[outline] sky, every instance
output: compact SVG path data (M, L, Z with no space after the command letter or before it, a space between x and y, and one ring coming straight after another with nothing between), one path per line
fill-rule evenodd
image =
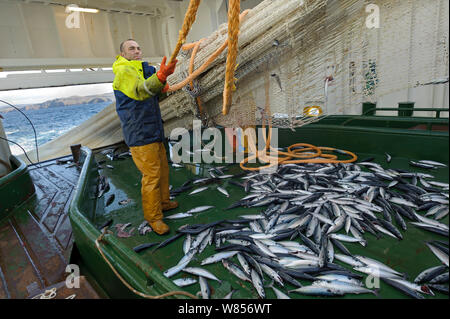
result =
M70 86L45 88L0 91L0 99L10 103L14 105L42 103L48 100L59 98L74 96L74 95L83 96L108 93L112 93L112 83L102 83L100 84L94 84ZM6 106L4 103L0 102L0 109Z

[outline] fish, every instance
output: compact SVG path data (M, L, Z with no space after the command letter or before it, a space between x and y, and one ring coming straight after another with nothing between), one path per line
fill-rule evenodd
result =
M160 248L167 246L170 243L174 241L184 235L183 233L179 233L167 239L159 244L152 252L153 253Z
M208 186L204 186L206 187L202 187L195 190L188 194L191 195L196 194L201 192L209 188Z
M187 277L185 278L181 278L174 280L173 281L174 284L180 287L183 287L191 285L197 282L198 281L194 278L191 278Z
M251 272L251 277L252 283L260 298L264 299L265 297L265 293L261 277L260 276L255 270L256 269L252 269Z
M375 267L385 271L390 272L397 275L398 276L402 276L403 274L378 261L368 257L367 256L355 255L354 257L359 260L363 263L367 265Z
M192 236L189 234L187 234L185 239L183 243L183 250L184 254L187 254L190 249L192 241Z
M131 223L127 223L125 224L116 224L115 226L117 230L117 236L121 238L127 238L132 236L132 231L133 233L134 228L133 228L128 232L125 231L126 228L131 225Z
M447 167L447 165L436 161L426 160L419 160L418 163L420 163L428 165L438 166Z
M187 258L182 261L181 261L176 265L163 272L163 275L169 278L181 271L185 269L185 267L189 264L190 260L191 259Z
M449 281L449 272L446 272L446 273L439 275L430 280L429 281L430 284L439 284L448 283Z
M354 294L371 293L377 295L378 295L378 292L364 287L360 285L354 285L350 283L336 280L321 280L317 281L313 281L312 286L324 287L325 288L337 291L339 291L344 294Z
M266 287L272 288L278 300L279 299L291 299L290 297L275 287L273 285L274 282L271 283L271 284Z
M306 286L291 290L288 292L294 292L306 295L319 296L343 296L345 293L342 291L337 289L333 289L326 287L314 285L309 285L311 286Z
M201 265L204 265L218 262L222 260L222 259L226 259L231 257L238 253L238 251L232 251L228 252L221 252L213 255L205 259L201 262Z
M429 243L425 243L428 247L433 253L442 263L448 267L449 267L449 255L445 253L440 249Z
M207 270L197 267L187 267L181 270L185 271L184 272L202 277L209 279L218 281L219 283L223 282L219 279L213 274Z
M420 168L431 169L435 168L435 166L430 164L421 163L419 162L411 161L408 163L412 166L418 167Z
M131 202L131 199L127 199L125 200L119 201L119 205L125 205Z
M346 275L336 274L326 274L322 275L315 277L316 279L324 281L338 281L354 285L355 286L363 286L363 283L360 281L352 277Z
M143 221L138 227L138 231L139 235L143 235L142 236L152 231L152 229L148 223L147 221Z
M214 208L214 206L198 206L200 207L196 207L191 209L186 212L187 213L191 213L189 214L202 212L208 210L212 208Z
M227 197L229 197L229 195L227 191L223 188L221 187L217 187L217 190L223 194Z
M139 252L145 250L145 249L153 247L161 243L159 242L154 242L150 243L145 243L137 246L132 249L136 252Z
M222 263L224 267L225 268L230 271L230 272L241 280L251 282L251 280L246 273L235 264L230 261L226 259L222 259Z
M410 288L402 282L389 278L381 277L382 280L392 286L398 289L409 296L414 298L417 299L425 299L425 297L423 296L415 290L414 290Z
M106 207L112 204L115 198L115 195L113 194L111 194L108 198L105 204L105 208Z
M426 269L419 274L414 280L415 283L419 283L428 282L432 279L443 273L446 269L446 266L442 265L438 266L436 266Z
M199 279L200 286L201 290L201 294L203 299L210 299L210 289L207 281L204 277L200 276Z
M235 293L239 290L235 289L232 288L232 289L228 294L223 297L223 299L231 299L234 293Z
M391 155L390 155L387 153L385 153L386 157L386 162L389 163L390 163L392 159Z
M193 216L192 214L185 212L187 213L177 213L172 215L166 216L163 217L166 219L179 219Z

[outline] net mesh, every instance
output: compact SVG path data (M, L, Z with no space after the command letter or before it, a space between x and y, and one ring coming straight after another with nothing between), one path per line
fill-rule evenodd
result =
M221 114L225 67L226 49L194 82L194 88L186 88L173 93L160 103L166 131L178 127L191 127L193 118L201 118L205 126L245 127L262 124L264 119L270 119L272 126L293 129L334 114L361 114L362 102L375 102L379 105L394 107L398 102L415 101L425 107L447 107L422 98L425 84L448 79L448 1L440 0L421 1L415 0L336 0L332 1L318 0L268 0L262 2L248 13L240 27L238 65L235 73L237 90L233 94L233 100L230 112L226 117ZM198 68L227 38L227 26L225 24L202 42L194 60L194 69ZM184 57L180 57L176 72L168 80L170 85L178 83L188 75L190 52L186 52ZM312 116L305 114L305 108L319 105L323 113ZM196 97L201 98L204 114L199 114ZM430 111L419 115L434 116Z

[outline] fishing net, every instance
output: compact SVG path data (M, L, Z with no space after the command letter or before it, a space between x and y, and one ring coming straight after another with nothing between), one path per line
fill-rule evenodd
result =
M399 0L375 1L353 0L330 1L320 0L266 0L255 7L241 20L235 81L236 89L233 93L230 111L226 116L222 114L226 49L189 85L171 94L160 103L167 135L173 129L179 127L192 128L192 119L201 119L204 126L247 127L269 123L274 127L294 129L334 114L362 114L362 102L376 102L378 106L396 106L398 102L415 101L417 106L430 107L446 107L446 101L431 101L422 94L434 89L430 83L448 82L448 2L443 0L417 1ZM193 60L193 70L198 69L227 39L227 25L223 24L212 34L201 42ZM189 76L189 64L193 50L189 49L179 54L176 72L167 79L172 86ZM417 113L417 115L434 116L432 112Z

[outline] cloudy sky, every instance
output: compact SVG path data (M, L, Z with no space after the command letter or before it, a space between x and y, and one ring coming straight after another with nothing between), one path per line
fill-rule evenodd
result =
M75 95L82 96L113 92L111 83L103 83L101 84L96 84L82 85L58 87L31 89L27 89L4 91L0 91L0 99L15 105L40 103L52 99L73 96ZM4 103L0 102L0 109L4 107Z

